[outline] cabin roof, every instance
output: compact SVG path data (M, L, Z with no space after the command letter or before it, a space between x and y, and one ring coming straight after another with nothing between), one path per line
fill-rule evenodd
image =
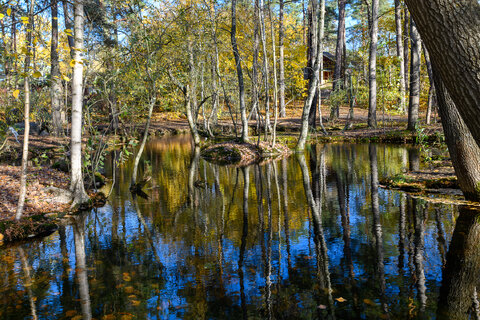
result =
M325 52L323 52L323 57L328 59L332 61L335 61L335 56L332 54L328 52L323 51Z

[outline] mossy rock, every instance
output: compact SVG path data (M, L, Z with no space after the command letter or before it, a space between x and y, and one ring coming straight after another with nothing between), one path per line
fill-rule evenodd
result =
M453 189L457 189L459 188L457 179L454 177L450 177L452 178L444 178L428 180L425 181L425 185L427 188L436 189L448 188Z
M201 152L201 156L208 161L219 164L236 164L242 160L242 154L238 148L231 145L227 145L221 144L219 145L215 145L206 148Z

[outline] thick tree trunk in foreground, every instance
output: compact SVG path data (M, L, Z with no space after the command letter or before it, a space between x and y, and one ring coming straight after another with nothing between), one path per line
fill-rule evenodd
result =
M22 155L19 196L15 219L20 220L23 214L26 192L27 169L28 159L28 151L30 123L30 79L29 72L31 58L30 51L32 44L33 14L34 10L35 0L30 0L29 17L27 28L27 37L26 41L27 53L25 56L25 66L24 93L25 97L24 106L24 127L25 125Z
M421 41L417 29L413 20L410 21L411 29L411 53L410 76L410 92L408 112L408 122L407 129L412 131L416 130L418 119L419 106L420 94L420 81L421 45Z
M406 109L405 88L405 74L404 55L404 51L402 30L401 9L401 5L400 0L395 0L395 13L396 35L396 42L397 56L399 60L400 70L399 78L400 82L399 95L400 93L400 110L405 113Z
M445 138L458 181L459 185L467 200L480 201L480 148L476 143L470 131L461 117L454 103L450 97L439 76L435 69L433 74L437 93L437 98L439 110L444 130Z
M285 94L285 78L284 55L284 31L285 33L284 26L284 0L280 0L279 5L280 6L279 13L279 103L280 117L286 117Z
M407 5L417 25L418 29L430 55L433 65L440 67L435 71L439 72L444 84L464 121L470 130L476 142L480 146L480 32L480 2L473 0L452 1L448 0L406 0Z
M237 0L232 0L232 12L231 39L232 49L234 55L237 73L239 89L239 103L241 116L242 128L242 142L248 142L248 123L246 114L245 95L244 81L242 68L241 63L240 55L238 49L236 37L236 6Z
M476 319L471 314L476 296L477 288L479 284L480 270L480 225L479 220L480 216L480 212L476 209L465 207L460 207L460 213L457 219L451 242L448 249L446 265L442 272L442 281L437 311L437 315L438 319L446 319L450 320L465 319Z
M377 93L376 70L377 42L378 42L378 22L379 0L372 0L371 20L370 29L370 36L371 40L369 52L369 100L368 123L368 128L376 128L377 124L376 116L377 102Z
M51 35L51 54L50 52L51 60L51 102L52 116L53 134L56 136L63 136L62 105L63 100L62 93L62 82L60 70L58 48L58 0L52 0L51 7L51 13L52 17L51 22L52 26Z
M73 198L73 205L80 205L89 201L89 198L85 191L82 170L82 119L83 97L83 59L84 25L84 13L83 0L76 0L74 3L74 26L75 46L74 54L75 60L72 83L72 110L71 133L71 181L70 188Z

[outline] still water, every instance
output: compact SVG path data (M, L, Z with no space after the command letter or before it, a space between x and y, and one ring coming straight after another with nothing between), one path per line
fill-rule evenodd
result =
M118 154L113 154L107 162L108 176L116 181L105 186L105 192L111 192L106 206L81 215L49 237L19 245L0 248L0 319L249 319L401 319L472 318L479 309L476 293L480 267L480 214L472 209L432 203L378 187L378 179L418 166L418 151L400 146L357 144L337 144L311 145L304 156L296 155L274 162L242 168L219 166L203 161L191 146L188 137L178 136L151 141L146 149L139 174L153 177L144 190L148 198L132 196L128 189L132 170L132 162L115 165Z

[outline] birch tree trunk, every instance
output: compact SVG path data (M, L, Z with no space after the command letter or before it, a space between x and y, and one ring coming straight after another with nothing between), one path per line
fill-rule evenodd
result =
M232 0L231 8L232 12L231 39L232 49L234 55L237 73L239 89L239 103L241 116L242 128L242 141L247 143L249 139L248 128L248 123L246 114L245 95L244 81L240 55L238 49L236 37L236 6L237 0Z
M260 33L262 45L263 55L263 76L265 92L265 138L266 140L269 132L271 132L270 113L270 100L269 77L269 71L267 49L267 43L265 21L265 5L264 0L259 0L260 8L259 12L260 14Z
M418 120L418 116L420 95L420 69L421 47L420 43L421 41L415 23L412 18L410 22L411 30L411 44L410 79L410 92L408 114L408 122L407 129L412 131L416 130Z
M309 120L309 116L312 105L315 95L317 92L320 71L320 67L323 61L323 53L319 49L323 48L324 27L325 7L325 0L320 0L320 5L319 14L314 14L313 16L318 18L318 22L317 35L312 39L318 39L317 44L317 55L314 66L313 70L314 76L309 83L308 95L305 101L302 113L300 133L299 138L297 142L296 149L297 152L303 152L305 148L305 144L307 139L308 134Z
M82 120L83 98L83 73L84 63L83 59L84 35L84 11L83 0L74 0L74 48L74 61L75 61L73 73L72 86L72 105L71 140L71 180L70 189L72 193L73 201L72 206L84 204L90 200L85 191L82 170Z
M284 32L285 34L284 25L284 0L280 0L279 5L280 6L279 11L279 103L280 117L286 117L285 94L285 78L284 55Z
M402 112L406 112L405 85L405 74L404 55L404 51L402 30L401 9L401 5L400 0L395 0L395 13L396 35L396 42L397 56L399 60L400 74L399 73L400 86L399 90L400 98L400 109Z
M274 30L274 25L272 17L272 11L271 6L270 8L271 3L269 3L269 9L270 30L272 41L272 50L273 72L273 82L274 86L273 95L274 119L274 123L272 133L272 146L276 145L275 144L276 136L276 128L278 120L278 98L277 94L278 90L277 73L276 58L276 44Z
M59 63L58 44L58 0L51 0L51 22L52 26L51 33L51 100L53 134L58 137L63 135L62 106L63 99L62 95L63 89Z
M34 12L35 0L30 0L29 7L29 18L27 28L27 36L26 43L27 53L25 56L25 61L24 70L25 74L24 85L24 93L25 97L24 106L24 126L25 126L23 143L22 156L19 197L17 207L15 219L20 220L23 214L26 192L27 169L28 161L28 149L30 125L30 75L29 77L30 69L30 59L31 61L30 49L32 45L32 39Z
M376 70L377 42L378 42L378 20L379 0L372 0L371 21L370 28L371 26L370 35L371 41L370 45L369 54L369 100L368 123L368 128L376 128L377 126L376 114L377 104L377 93Z

